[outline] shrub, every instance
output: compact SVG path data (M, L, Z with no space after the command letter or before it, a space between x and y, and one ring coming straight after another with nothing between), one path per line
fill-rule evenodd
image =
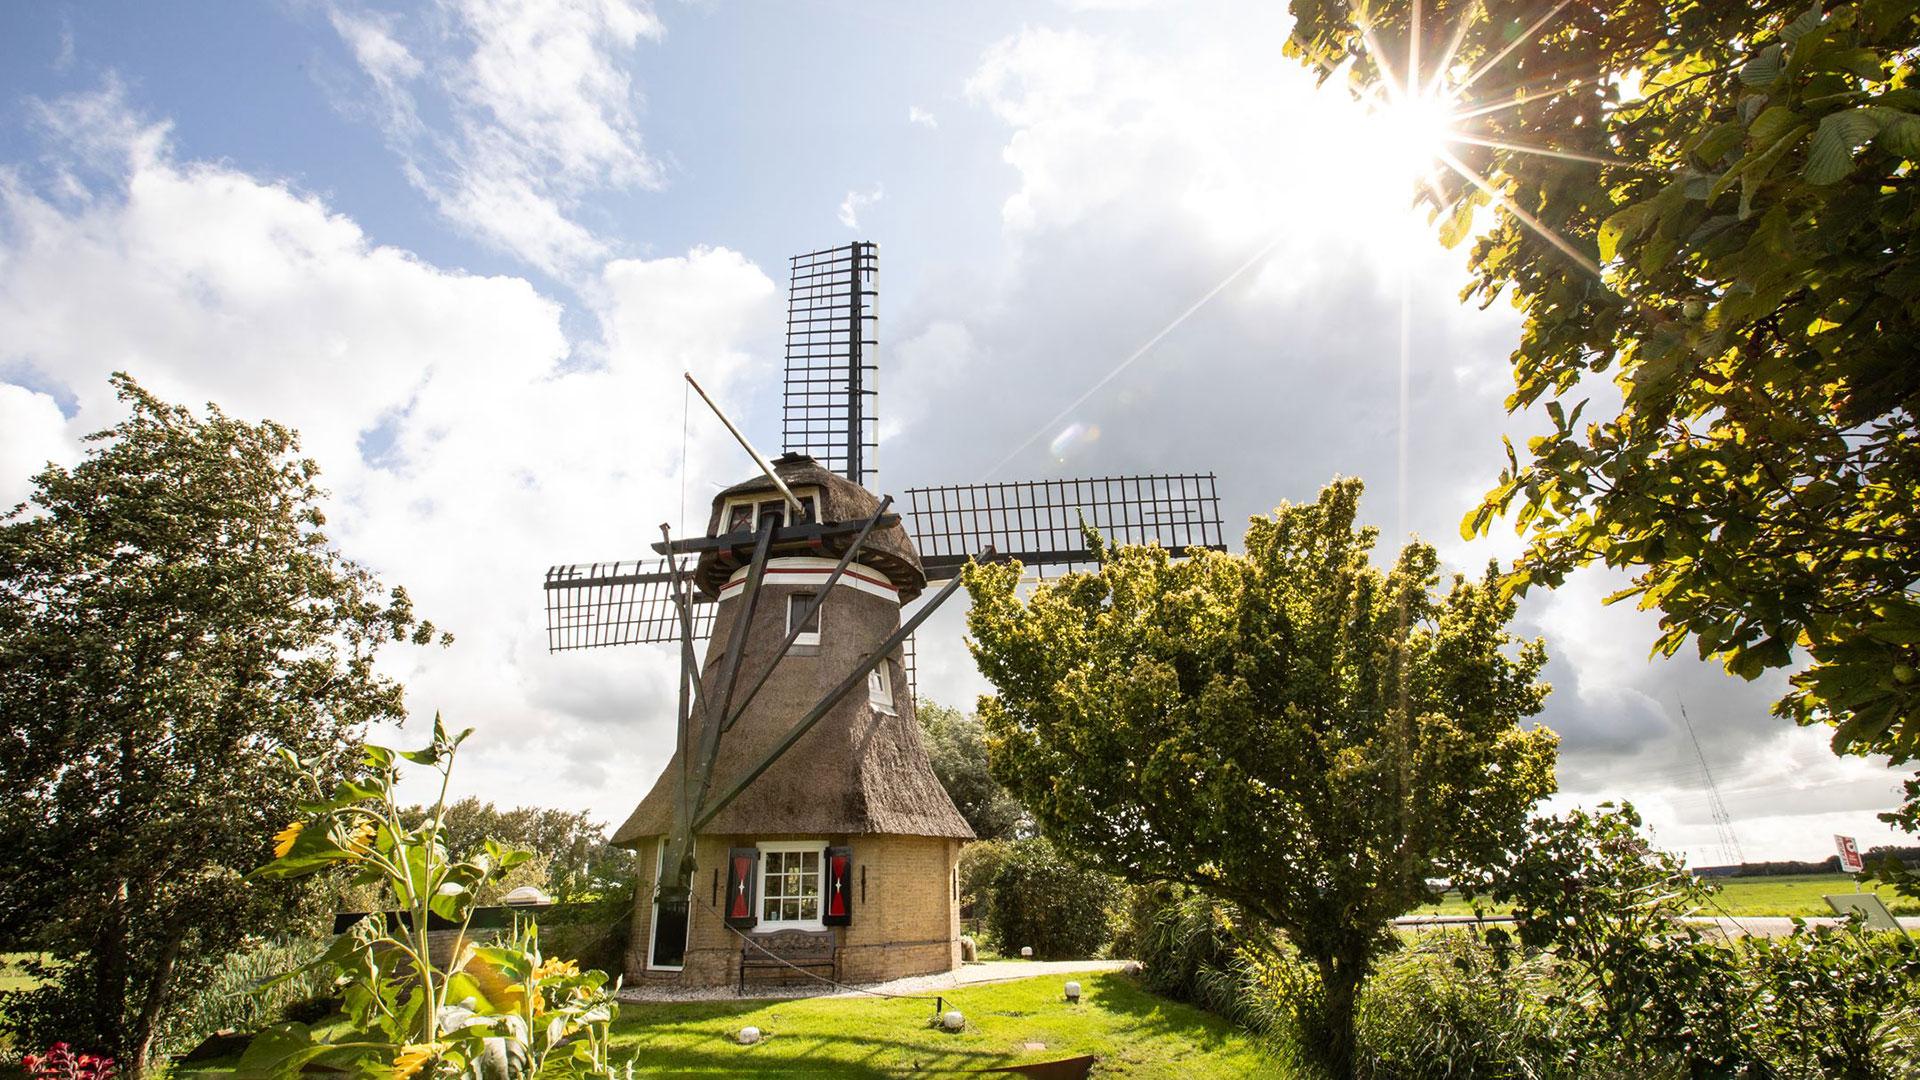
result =
M1567 1049L1565 1018L1547 1005L1554 993L1546 959L1522 956L1495 936L1491 945L1470 934L1442 933L1425 936L1408 949L1386 956L1368 983L1359 1006L1357 1071L1361 1076L1413 1080L1537 1078L1564 1074Z
M637 879L633 874L619 881L603 883L604 887L593 899L566 908L567 915L557 921L552 914L542 916L542 931L551 942L553 954L572 957L582 966L611 971L622 970L631 934Z
M171 1054L185 1053L210 1034L226 1030L250 1032L283 1020L311 1021L316 1010L321 1017L333 1011L334 987L330 973L308 969L289 979L262 986L287 971L296 970L326 949L329 941L321 939L256 940L226 958L167 1023L162 1037L162 1051Z
M992 892L993 882L1014 846L1011 842L1002 840L981 840L966 844L962 849L959 860L960 892L963 912L968 917L979 920L983 927L991 928Z
M1869 933L1856 921L1839 928L1825 926L1810 930L1798 919L1794 932L1785 939L1749 941L1746 953L1758 1039L1768 1059L1788 1075L1876 1078L1914 1075L1920 1041L1920 948L1905 934Z
M1238 949L1233 935L1234 919L1225 905L1189 888L1168 882L1131 888L1118 940L1131 946L1130 953L1142 963L1145 987L1162 996L1195 1004L1224 1015L1234 1015L1242 995L1234 963Z
M1113 878L1075 865L1062 858L1048 841L1039 838L1015 842L992 880L990 926L1002 951L1013 951L1031 945L1036 959L1084 958L1098 953L1112 938L1112 911L1120 892Z
M1676 855L1653 848L1639 831L1641 819L1631 805L1603 805L1597 815L1576 809L1565 816L1536 819L1514 867L1493 889L1496 900L1512 902L1521 942L1559 960L1568 1002L1596 1021L1595 1040L1604 1038L1636 1059L1683 1061L1689 1070L1734 1075L1759 1062L1748 1030L1738 1021L1744 993L1731 951L1706 940L1697 925L1684 921L1706 903L1714 889L1690 874Z

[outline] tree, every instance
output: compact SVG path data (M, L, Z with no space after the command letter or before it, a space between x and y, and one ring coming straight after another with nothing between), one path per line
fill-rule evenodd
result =
M502 810L471 796L445 806L442 826L448 847L455 851L476 850L486 840L532 852L536 862L544 861L546 887L561 901L584 900L633 877L637 858L632 852L609 845L604 827L588 813L526 806ZM428 817L432 808L414 807L403 812L409 824L417 825Z
M1506 0L1390 0L1361 7L1331 0L1295 0L1291 52L1334 68L1350 58L1356 80L1404 82L1411 20L1430 57L1462 29L1441 82L1461 171L1441 170L1427 196L1444 217L1443 240L1458 243L1494 192L1501 209L1471 248L1469 294L1489 304L1504 291L1528 318L1513 361L1512 413L1543 403L1553 427L1516 456L1462 527L1471 536L1509 512L1532 543L1516 566L1517 586L1558 584L1571 569L1597 561L1637 572L1627 596L1663 613L1657 649L1670 655L1688 641L1749 680L1774 667L1801 666L1775 711L1804 724L1834 724L1834 749L1910 760L1920 748L1920 532L1912 519L1920 486L1920 443L1912 429L1920 386L1920 208L1913 171L1920 154L1920 87L1914 86L1920 8L1909 0L1807 6L1802 0L1683 3L1617 0L1549 7ZM1595 393L1609 417L1580 423Z
M1177 562L1157 546L1111 548L1092 535L1100 569L1041 585L1022 603L1017 564L969 567L973 652L996 693L981 700L994 773L1031 809L1041 832L1070 855L1131 882L1184 882L1232 903L1285 935L1314 966L1324 990L1323 1032L1307 1040L1337 1075L1352 1070L1354 998L1395 917L1435 897L1429 878L1471 879L1518 845L1530 806L1553 790L1554 735L1520 722L1540 709L1548 688L1535 681L1546 657L1539 642L1516 643L1505 628L1515 609L1493 578L1455 581L1439 594L1436 553L1412 542L1384 574L1369 563L1376 530L1354 527L1361 482L1339 479L1311 502L1251 521L1243 555L1209 553Z
M922 701L915 707L935 774L975 834L982 840L1012 838L1025 817L1024 809L1005 787L993 778L989 767L985 731L978 717L929 701Z
M32 500L0 520L0 939L50 951L64 960L50 986L6 996L3 1011L21 1046L55 1034L114 1054L138 1077L180 992L247 935L295 925L305 886L248 887L241 877L264 856L267 837L293 816L301 794L267 749L288 747L322 776L335 776L358 757L358 733L368 721L403 718L402 688L372 667L379 647L391 641L430 642L434 627L417 619L404 589L384 590L371 574L334 551L324 533L316 464L299 456L297 435L276 423L243 423L210 406L205 418L155 398L124 374L113 381L131 416L94 436L85 460L71 470L51 465L36 477Z

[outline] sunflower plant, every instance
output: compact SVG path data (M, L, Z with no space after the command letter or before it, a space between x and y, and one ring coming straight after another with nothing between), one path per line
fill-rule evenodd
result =
M533 857L530 852L484 841L480 849L457 858L448 851L444 834L446 794L455 754L472 729L449 736L437 715L430 745L410 752L367 746L361 775L341 782L329 793L299 758L283 749L280 756L314 797L300 806L303 816L273 836L273 859L253 872L255 879L293 878L327 872L351 873L351 884L379 886L395 900L396 911L360 920L310 963L262 986L317 968L335 972L346 1022L317 1031L298 1023L277 1024L257 1035L240 1061L241 1076L295 1076L312 1063L401 1080L417 1077L531 1078L551 1063L581 1079L631 1076L634 1065L611 1063L608 1033L617 1008L607 974L541 955L535 922L519 919L503 941L483 945L468 933L480 888ZM426 819L409 828L395 794L402 764L431 768L440 775L440 795ZM458 929L450 945L436 950L429 931L434 920Z

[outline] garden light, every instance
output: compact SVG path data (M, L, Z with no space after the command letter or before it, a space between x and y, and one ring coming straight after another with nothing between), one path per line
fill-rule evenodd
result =
M761 1031L755 1026L748 1025L741 1028L735 1036L736 1042L743 1046L752 1045L760 1041L762 1037Z
M942 1024L945 1029L952 1032L960 1031L965 1026L965 1018L960 1010L947 1010L942 1017Z
M1065 985L1064 989L1065 999L1070 1003L1078 1004L1080 1000L1082 991L1079 981L1068 981Z
M1031 960L1033 957L1033 949L1029 946L1023 946L1020 951L1020 954L1023 959Z

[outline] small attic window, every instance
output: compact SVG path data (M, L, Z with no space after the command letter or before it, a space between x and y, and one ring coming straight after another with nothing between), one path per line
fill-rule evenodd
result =
M890 715L896 714L893 698L890 673L890 662L884 660L868 674L868 688L869 704L877 711Z
M794 492L800 505L797 512L777 495L771 497L757 496L728 500L723 516L723 533L753 532L757 523L771 522L777 526L789 526L817 521L817 489L809 489L804 492Z

